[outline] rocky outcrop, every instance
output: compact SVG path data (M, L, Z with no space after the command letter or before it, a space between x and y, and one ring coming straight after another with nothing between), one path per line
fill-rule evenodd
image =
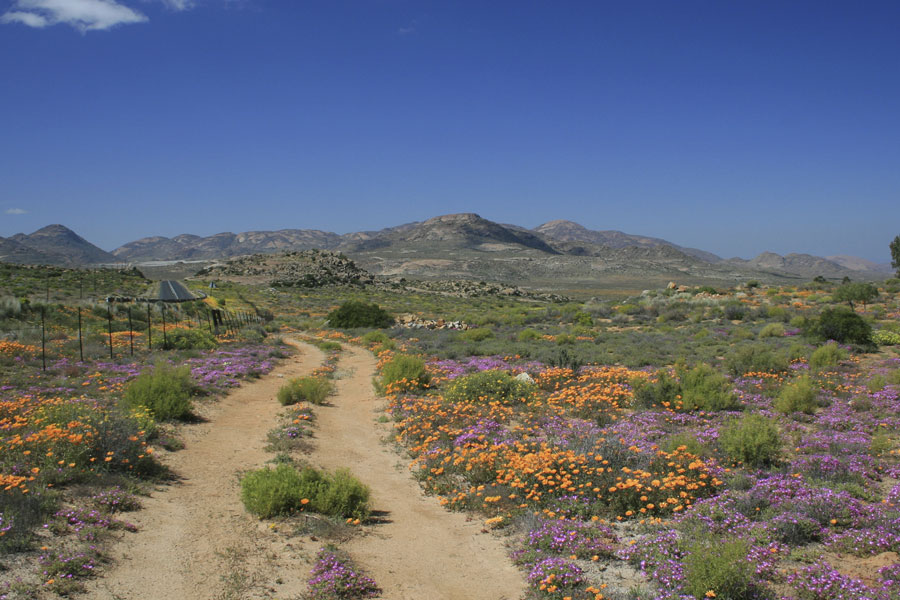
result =
M257 283L265 283L274 287L291 287L314 288L332 285L368 285L374 282L374 276L359 267L344 255L328 251L316 250L309 250L298 252L286 252L275 254L258 254L234 258L223 263L207 267L198 272L197 276L207 278L237 279Z

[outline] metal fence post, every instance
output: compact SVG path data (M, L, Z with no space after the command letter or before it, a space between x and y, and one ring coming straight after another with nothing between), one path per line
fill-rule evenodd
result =
M45 345L46 347L45 324L45 306L42 305L41 310L41 317L42 339L42 370L46 370L46 352Z
M110 304L111 303L107 302L108 326L108 335L109 343L110 359L112 360L114 359L113 346L112 334L111 325L111 311Z
M78 331L79 351L80 361L84 363L83 348L83 344L82 321L81 307L79 304L78 311Z

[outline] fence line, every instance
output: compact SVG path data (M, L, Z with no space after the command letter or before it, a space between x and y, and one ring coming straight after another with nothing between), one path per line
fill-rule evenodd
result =
M163 341L162 349L167 349L170 330L187 328L197 330L206 330L215 338L231 335L237 335L241 327L265 322L261 316L240 311L231 311L220 308L211 308L199 302L193 315L177 310L170 315L175 320L167 319L167 303L162 302L158 313L161 318ZM35 340L40 335L40 348L42 369L46 370L48 357L48 333L57 334L61 332L66 336L64 341L73 341L77 338L79 360L83 362L85 353L84 340L86 327L82 315L83 305L77 304L77 325L74 329L52 323L48 328L48 313L53 307L46 304L40 304L40 324L30 325L23 323L18 327L0 330L0 339ZM116 352L115 334L128 332L127 352L133 357L135 350L135 328L132 305L127 307L127 319L117 319L120 315L113 315L112 304L116 299L109 298L106 307L106 344L101 344L108 348L110 360L115 360ZM154 326L151 302L147 302L147 350L153 352L152 334ZM95 322L89 330L102 336L102 327ZM127 329L117 327L114 333L114 324L123 324L127 322ZM60 358L67 356L60 346L57 353ZM95 305L94 317L102 319L95 310L103 305Z

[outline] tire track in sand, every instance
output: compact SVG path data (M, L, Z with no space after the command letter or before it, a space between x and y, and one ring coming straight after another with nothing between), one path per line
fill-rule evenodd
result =
M290 548L273 547L272 539L243 508L237 474L244 470L261 466L272 456L263 451L267 432L275 426L281 408L275 394L287 378L307 374L322 363L325 356L314 346L289 342L302 349L300 354L287 360L258 381L242 385L210 407L207 423L183 427L186 448L168 456L165 462L179 479L143 501L144 508L130 518L139 528L138 533L125 535L111 550L112 566L98 579L88 582L88 596L92 598L137 600L143 599L202 600L217 598L270 597L272 582L279 578L278 595L298 596L304 589L308 570L304 556L291 556Z
M466 515L445 511L435 499L426 497L406 466L381 438L393 434L389 426L377 426L377 401L372 386L376 360L370 352L347 345L338 366L339 371L351 373L336 381L337 391L330 404L317 410L315 431L316 449L308 458L313 465L329 469L347 467L372 490L372 508L385 513L386 522L365 528L367 535L357 537L343 546L366 572L382 587L384 600L420 600L424 598L436 600L514 600L523 597L525 592L524 576L510 561L500 540L490 534L481 533L480 523L467 520Z

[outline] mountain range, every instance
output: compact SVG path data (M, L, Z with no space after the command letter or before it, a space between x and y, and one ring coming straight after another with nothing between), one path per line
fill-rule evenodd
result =
M662 239L610 230L596 232L571 221L555 220L532 229L490 221L472 213L446 215L375 231L340 234L310 229L286 229L275 231L226 232L204 237L186 233L172 238L157 236L138 239L107 253L62 225L50 225L30 234L20 234L0 239L0 260L21 263L41 263L74 266L120 263L138 264L159 261L199 261L210 263L241 255L320 249L343 252L373 274L425 278L469 278L554 286L591 286L599 280L620 283L676 279L687 282L716 281L740 281L750 278L785 280L808 279L818 275L828 278L877 279L890 274L890 267L855 257L843 256L819 257L806 254L778 255L767 251L752 259L724 258L703 250L680 246Z

